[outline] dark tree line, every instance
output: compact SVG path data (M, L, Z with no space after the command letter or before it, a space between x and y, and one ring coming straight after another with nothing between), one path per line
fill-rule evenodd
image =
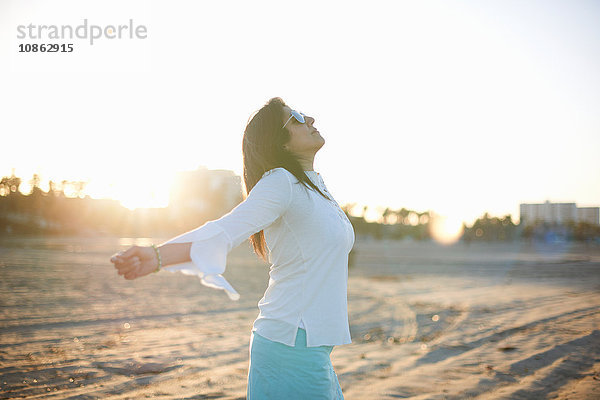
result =
M0 180L0 235L11 234L51 234L64 235L99 234L129 236L171 236L197 227L207 221L218 218L231 210L223 208L223 190L218 187L211 192L206 187L200 192L206 192L208 208L202 212L191 210L184 213L174 211L171 207L129 210L121 205L117 200L92 198L83 194L87 182L73 181L50 182L47 193L40 188L41 178L35 173L29 182L31 189L30 193L24 194L19 191L22 180L13 174ZM486 213L469 227L463 224L463 233L460 239L467 243L474 241L553 240L566 240L593 241L600 239L600 226L582 222L559 225L543 223L539 221L524 226L513 223L511 215L492 217ZM430 227L431 215L429 211L421 212L403 208L397 210L385 208L378 223L366 221L367 206L363 207L361 216L351 215L349 211L357 204L349 204L342 207L354 228L356 235L382 239L396 239L411 238L417 240L431 240Z

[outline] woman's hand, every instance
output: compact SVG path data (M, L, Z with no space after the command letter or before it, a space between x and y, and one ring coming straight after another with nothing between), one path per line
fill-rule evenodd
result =
M154 249L150 246L133 246L125 251L119 252L112 256L110 260L118 271L118 275L124 275L124 278L130 280L147 275L155 271L158 266L158 258Z

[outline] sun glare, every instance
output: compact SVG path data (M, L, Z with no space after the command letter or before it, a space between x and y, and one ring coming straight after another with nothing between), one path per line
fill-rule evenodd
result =
M453 216L443 216L434 213L430 221L430 233L433 239L439 243L446 245L452 244L458 241L463 232L463 223L460 218Z
M168 206L169 198L169 190L170 186L168 182L163 181L154 176L146 176L143 178L138 178L134 181L129 181L126 187L122 188L120 192L115 198L119 200L123 206L131 210L137 208L164 207Z
M148 192L138 191L139 192L125 194L126 197L123 199L119 199L121 204L125 207L131 210L138 208L153 208L168 207L168 195L166 199L158 193L153 191Z
M138 208L154 208L167 207L169 203L169 193L172 179L171 175L164 173L155 173L136 176L123 177L117 182L113 182L99 180L91 181L85 191L93 198L108 198L118 200L122 206L132 210Z

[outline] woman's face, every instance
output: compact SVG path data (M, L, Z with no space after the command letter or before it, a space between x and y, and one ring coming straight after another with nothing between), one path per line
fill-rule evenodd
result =
M293 116L286 126L290 134L290 139L286 145L290 151L298 155L312 156L324 145L325 141L317 129L313 126L315 119L309 116L305 116L305 123L299 123ZM291 108L287 106L284 106L284 114L282 122L282 127L290 117L291 113Z

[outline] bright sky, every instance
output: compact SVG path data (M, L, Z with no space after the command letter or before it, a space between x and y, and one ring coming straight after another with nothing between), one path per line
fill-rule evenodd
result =
M37 171L43 180L89 180L88 191L93 197L111 197L139 206L167 206L166 184L176 171L205 167L242 173L241 138L247 119L271 97L280 96L291 106L316 118L315 124L327 142L315 157L315 169L320 172L339 203L431 211L470 223L485 212L499 216L511 213L516 221L520 202L577 202L579 206L600 206L600 3L593 1L308 1L283 3L276 1L85 1L5 0L0 3L0 48L3 61L0 66L0 129L3 141L0 174L9 175L13 166L17 175L28 179ZM74 53L18 53L19 44L45 41L17 39L17 25L81 25L84 19L101 26L129 23L147 26L147 39L99 40L91 46L84 39L49 40L45 43L75 43Z

